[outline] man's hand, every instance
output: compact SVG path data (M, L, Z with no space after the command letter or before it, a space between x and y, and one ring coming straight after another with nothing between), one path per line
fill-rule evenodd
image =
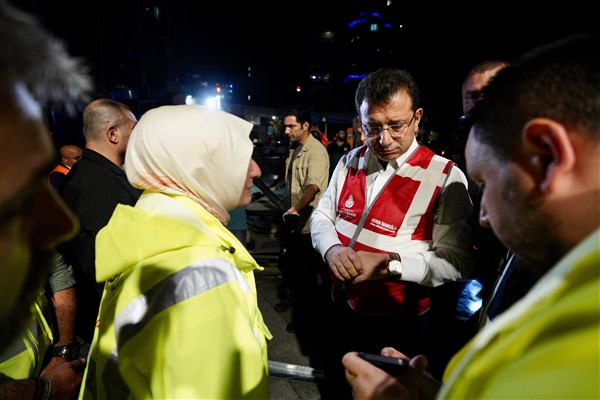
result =
M42 376L48 371L68 361L61 357L52 357L46 366L42 369L41 374Z
M376 280L385 278L388 274L386 268L388 258L388 254L362 251L356 252L351 248L340 245L337 245L330 248L325 255L325 259L336 278L342 281L349 281L353 283L358 283L368 280Z
M356 252L360 260L362 267L362 272L351 281L356 284L368 280L379 280L388 277L389 275L386 267L390 256L386 253L378 253L363 251Z
M288 214L299 214L299 211L295 208L297 207L291 207L283 214L284 216Z
M77 397L82 379L86 361L84 358L64 362L51 369L47 369L39 376L49 378L52 384L51 399L72 399Z
M348 352L344 356L341 361L346 369L346 378L352 388L354 399L378 399L425 400L434 399L441 384L426 371L427 359L423 356L417 356L410 360L409 366L407 371L395 377L359 357L356 352ZM408 358L393 348L388 347L381 350L381 355L403 358Z
M349 281L353 280L362 273L362 268L361 259L353 249L340 245L334 245L325 253L325 258L333 274L341 281Z

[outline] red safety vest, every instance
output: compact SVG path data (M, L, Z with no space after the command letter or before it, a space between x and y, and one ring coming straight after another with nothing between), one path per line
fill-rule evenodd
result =
M365 251L386 253L393 252L419 251L428 247L432 237L432 230L434 219L434 206L453 162L439 156L422 145L400 168L381 192L368 212L362 231L353 247L355 251ZM413 282L398 281L392 277L383 280L367 281L357 285L343 285L341 281L332 278L334 285L332 294L334 298L345 294L349 305L358 312L377 315L420 315L430 308L430 288ZM366 177L364 155L366 147L351 161L339 199L337 207L342 224L335 224L338 236L343 245L347 246L356 230L366 205Z

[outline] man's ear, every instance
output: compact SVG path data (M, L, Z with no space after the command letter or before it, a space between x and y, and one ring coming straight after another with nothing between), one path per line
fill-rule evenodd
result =
M423 115L423 108L417 108L419 109L415 110L415 116L416 124L414 125L418 125Z
M116 144L120 141L119 131L118 127L112 125L108 127L107 133L107 137L110 142L114 144Z
M545 118L534 118L525 125L523 132L524 141L526 149L526 153L530 158L530 164L539 178L539 189L543 192L551 192L555 190L562 177L570 173L575 164L575 152L571 138L563 125L553 120Z

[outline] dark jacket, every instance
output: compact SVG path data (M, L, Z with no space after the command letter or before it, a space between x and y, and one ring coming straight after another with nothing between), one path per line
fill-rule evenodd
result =
M95 241L98 231L107 224L117 204L134 205L139 197L142 191L131 186L127 178L124 170L97 152L87 148L83 150L82 159L77 162L65 178L60 189L60 194L77 217L80 223L80 230L74 238L59 246L59 250L63 255L68 264L72 265L76 275L78 303L77 334L86 341L91 341L103 288L103 285L96 283L95 274Z

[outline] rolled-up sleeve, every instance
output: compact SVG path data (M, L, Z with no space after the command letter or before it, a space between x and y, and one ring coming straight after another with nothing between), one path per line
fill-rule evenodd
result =
M71 265L67 264L63 256L59 253L55 251L55 256L51 271L50 277L48 279L52 292L53 293L73 287L76 283L74 271Z

